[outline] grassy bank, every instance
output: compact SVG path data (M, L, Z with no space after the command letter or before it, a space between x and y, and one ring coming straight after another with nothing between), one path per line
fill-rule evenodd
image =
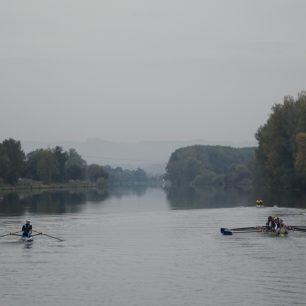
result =
M55 183L45 184L41 182L21 182L15 185L0 184L0 193L13 192L23 191L48 190L55 190L74 189L78 189L97 188L96 184L85 182L79 182L59 183Z

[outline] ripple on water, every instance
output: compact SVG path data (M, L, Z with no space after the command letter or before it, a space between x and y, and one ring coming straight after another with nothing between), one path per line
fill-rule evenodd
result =
M31 249L24 249L22 244L7 240L1 240L0 271L1 305L22 306L26 304L50 306L116 305L143 305L147 306L166 305L218 306L257 305L269 306L292 305L305 305L306 269L304 262L306 257L306 234L293 232L286 238L272 237L258 233L239 234L231 236L221 236L220 227L240 227L264 224L268 214L278 214L292 224L306 224L306 219L301 210L282 208L273 208L257 209L253 207L165 211L119 212L118 206L113 214L109 205L105 214L100 206L95 204L86 215L79 214L49 215L33 215L31 219L37 227L52 235L64 238L64 242L59 242L40 237L36 239ZM20 218L13 216L0 219L1 228L8 227L10 231L20 222ZM146 196L141 199L146 202Z

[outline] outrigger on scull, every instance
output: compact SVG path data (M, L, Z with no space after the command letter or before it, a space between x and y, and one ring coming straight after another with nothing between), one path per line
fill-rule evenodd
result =
M11 232L7 234L1 235L0 238L12 235L20 237L20 240L26 243L32 243L34 240L34 236L42 235L55 239L59 241L63 241L63 240L57 237L37 231L33 230L29 220L27 220L25 224L22 226L22 230L20 231L15 232ZM34 231L34 235L33 233Z
M253 232L264 233L269 233L276 236L287 236L289 233L289 231L295 231L306 232L306 226L287 226L287 231L282 233L283 232L279 232L269 229L268 230L266 226L256 226L252 227L232 228L220 228L220 232L224 235L230 235L242 233L249 233Z
M221 228L220 230L223 235L232 235L235 233L247 233L254 232L269 233L276 236L287 236L290 230L291 231L299 231L306 232L306 226L289 226L284 224L282 220L277 217L273 218L272 216L269 216L265 226L242 227L240 228Z

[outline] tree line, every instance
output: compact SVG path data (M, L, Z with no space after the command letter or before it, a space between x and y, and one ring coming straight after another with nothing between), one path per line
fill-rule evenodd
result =
M22 150L20 142L10 138L3 141L0 145L0 178L4 183L15 184L21 179L29 179L35 181L39 181L48 184L52 182L61 183L68 182L72 180L95 182L99 179L107 179L108 175L102 166L94 164L88 165L86 162L76 150L72 148L65 152L61 147L57 146L54 148L38 149L27 154Z
M221 146L196 145L178 149L172 153L166 168L165 180L170 181L173 186L178 187L188 187L201 188L209 186L220 187L234 187L249 188L252 184L252 160L255 152L255 148L236 148Z
M270 189L277 189L302 190L306 188L306 92L301 92L295 100L292 96L285 97L282 104L275 104L272 108L272 112L269 118L265 124L259 128L255 136L258 142L258 147L256 150L256 165L254 174L256 185L261 186L266 186Z
M266 123L258 128L255 137L258 142L258 146L253 148L234 148L219 146L193 146L179 149L172 153L168 162L166 169L165 179L175 186L193 187L198 188L209 186L240 187L251 186L257 189L276 190L305 190L306 186L306 92L299 93L297 100L290 96L284 98L283 103L272 106L272 111Z
M54 148L40 149L35 150L27 154L23 151L20 142L11 138L3 141L0 145L0 182L14 185L20 180L29 180L41 182L45 184L56 183L65 183L73 181L86 181L102 185L106 182L112 184L116 182L133 182L147 179L146 173L142 169L132 170L125 170L119 167L114 169L109 166L103 166L96 164L87 165L86 161L81 156L76 150L72 148L65 152L62 147L58 146Z
M284 98L283 103L274 105L271 113L266 123L258 128L255 137L258 142L258 146L253 148L236 148L221 146L202 146L198 145L178 149L172 153L166 167L165 180L178 187L188 187L202 188L208 186L236 187L245 188L255 187L273 189L305 190L306 186L306 92L301 92L296 99L290 96ZM143 169L131 170L124 170L120 167L114 168L107 166L103 167L95 164L87 165L85 160L73 149L65 151L60 147L36 150L27 154L23 152L20 142L13 139L8 139L0 143L0 182L14 184L21 178L39 181L46 183L55 182L68 182L72 180L86 180L91 182L106 181L112 184L118 184L126 182L144 182L148 179Z

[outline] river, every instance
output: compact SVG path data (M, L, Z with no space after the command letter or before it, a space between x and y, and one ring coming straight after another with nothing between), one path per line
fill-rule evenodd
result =
M292 232L286 237L275 237L259 233L235 234L231 236L221 236L219 227L240 227L264 224L268 215L280 215L287 224L306 225L306 208L274 204L263 208L257 208L245 197L229 195L230 202L217 196L207 197L201 203L191 199L188 207L188 196L167 194L162 189L150 188L137 190L117 190L107 194L89 193L47 193L28 196L6 195L0 197L0 235L18 230L26 219L30 219L35 230L63 239L62 243L48 236L37 236L32 245L25 245L14 236L0 237L0 305L9 306L39 305L48 306L94 306L98 305L117 306L125 305L154 306L204 306L264 305L306 305L306 232Z

